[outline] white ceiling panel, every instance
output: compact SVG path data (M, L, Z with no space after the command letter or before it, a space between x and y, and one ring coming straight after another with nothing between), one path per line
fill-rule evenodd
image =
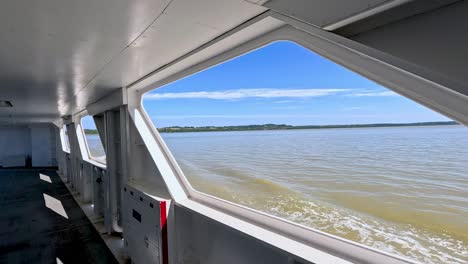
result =
M104 70L83 92L90 101L83 101L82 104L87 104L102 96L102 92L119 87L127 86L159 68L173 61L239 25L267 10L266 8L255 5L242 0L201 0L195 1L173 0L161 16L136 40L107 66Z
M134 1L120 0L88 0L72 1L50 0L36 1L18 0L3 2L0 11L0 22L1 28L0 43L0 98L13 101L13 109L0 109L0 115L25 116L29 115L60 116L59 107L63 112L72 107L76 94L100 71L115 54L120 52L146 28L152 23L156 15L161 12L166 5L165 1L145 0ZM65 102L72 102L68 106Z
M320 27L326 27L352 17L355 17L370 10L377 10L381 11L385 10L384 6L393 7L412 0L328 0L270 0L263 4L265 6L280 13L300 19L304 21Z
M0 118L18 119L27 120L28 116L33 120L53 120L58 117L75 113L117 88L126 86L208 42L271 8L278 11L307 21L317 25L325 25L392 1L378 0L351 0L347 1L329 0L273 0L269 1L257 0L84 0L77 1L63 0L43 0L39 1L18 0L3 2L0 11L0 100L11 100L14 108L0 108Z
M105 95L110 91L133 82L161 66L192 50L266 10L266 8L241 0L139 0L135 1L121 0L82 0L78 1L46 0L39 1L17 0L4 2L0 11L0 70L0 100L12 100L14 108L0 108L0 117L12 119L16 117L24 121L29 115L32 120L52 120L60 116L71 114Z

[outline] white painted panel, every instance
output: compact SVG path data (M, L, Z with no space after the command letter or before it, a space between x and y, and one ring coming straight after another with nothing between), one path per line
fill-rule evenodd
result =
M468 33L468 24L467 20L468 6L468 1L462 1L446 7L420 15L405 19L395 23L362 33L354 37L353 40L400 58L411 63L421 66L428 70L445 77L453 82L458 82L458 87L456 90L468 96Z
M18 0L3 3L0 13L0 42L0 66L3 70L0 74L0 95L13 102L15 112L0 111L0 120L15 122L51 122L62 116L74 114L118 88L131 83L169 62L194 49L268 9L242 0L140 0L136 1L120 0L100 0L64 1L54 0L34 1Z
M299 262L300 258L294 258L284 250L270 246L255 238L249 237L228 225L213 220L198 213L176 205L174 210L175 214L175 233L176 247L177 251L174 259L172 259L173 263L196 264L200 263L209 264L235 264L239 263L248 264L260 263L277 264L297 263L300 264L312 263L307 261ZM316 262L319 263L346 263L337 261L333 262ZM302 248L296 249L301 250Z
M170 201L155 196L151 196L138 188L129 184L124 187L123 197L124 195L123 219L125 246L132 263L138 264L151 263L157 264L163 262L163 246L162 231L160 213L160 202L166 202L169 207ZM167 215L167 211L161 212Z
M155 20L153 24L149 27L130 45L110 62L99 75L78 94L80 104L78 108L84 108L85 104L93 102L116 89L123 86L128 86L139 79L203 45L230 30L267 10L266 8L255 5L242 0L199 0L195 1L175 0L168 5L163 14Z
M60 116L59 111L71 111L74 105L78 102L74 96L115 56L116 56L146 29L162 11L169 0L140 0L136 1L120 0L89 0L71 1L49 0L39 1L18 0L3 2L0 11L0 42L0 64L1 70L0 94L12 102L16 110L13 114L13 119L47 119L52 120Z
M347 1L339 0L270 0L264 5L280 13L297 18L320 27L329 25L359 14L371 9L393 2L403 2L399 0L345 0Z

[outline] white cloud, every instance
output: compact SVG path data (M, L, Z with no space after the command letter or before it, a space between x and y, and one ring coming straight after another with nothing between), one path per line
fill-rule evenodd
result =
M379 92L371 91L361 91L359 92L358 92L347 94L347 96L358 97L381 97L396 96L400 96L400 95L392 91L377 91Z
M293 103L297 101L289 100L282 100L278 101L272 102L278 104Z
M346 108L342 108L341 111L352 111L364 109L364 107L344 107Z
M213 91L180 92L168 93L150 93L144 95L144 99L154 100L169 99L202 99L225 100L233 100L249 98L278 98L282 99L291 98L306 98L317 97L340 94L345 96L354 97L384 97L399 96L398 94L392 91L376 91L364 89L283 89L264 88L260 89L239 89L235 90ZM273 103L290 103L296 101L290 100L280 100Z
M247 98L298 98L315 97L331 95L344 92L350 92L350 89L274 89L267 88L263 89L244 89L221 91L202 91L192 92L170 93L152 93L144 95L144 99L152 99L156 100L161 99L180 99L184 98L189 99L204 99L227 100L231 100Z
M324 117L320 114L315 115L311 114L306 115L274 114L251 114L249 115L163 115L157 116L159 115L152 116L152 119L156 120L165 119L205 119L219 118L238 119L242 119L247 118L247 119L270 118L313 118Z

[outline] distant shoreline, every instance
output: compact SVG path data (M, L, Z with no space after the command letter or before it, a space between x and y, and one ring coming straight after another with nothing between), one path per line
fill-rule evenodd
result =
M365 124L334 125L312 125L296 126L281 124L246 125L236 126L214 126L192 127L183 127L177 126L158 128L159 133L173 133L196 132L205 132L250 131L275 130L288 130L311 129L328 129L351 128L362 128L385 127L398 127L421 126L433 126L456 125L460 124L451 120L446 122L428 122L406 123L387 123ZM89 129L84 129L85 134L98 134L97 130Z
M253 125L231 126L214 126L192 127L184 127L176 126L159 128L158 131L161 133L173 133L196 132L205 132L250 131L273 130L287 130L310 129L325 129L348 128L362 128L385 127L397 127L420 126L432 126L455 125L460 125L456 122L452 121L448 121L446 122L429 122L407 123L387 123L365 124L334 125L312 125L296 126L281 124L273 124Z

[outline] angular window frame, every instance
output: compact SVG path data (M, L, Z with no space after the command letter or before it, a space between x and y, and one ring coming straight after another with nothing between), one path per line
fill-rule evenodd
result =
M97 131L97 126L93 117L93 116L87 114L85 115L81 115L79 119L79 123L83 140L86 155L86 159L84 156L84 160L93 162L97 163L102 166L106 166L106 162L103 162L97 159L93 156L91 154L86 136L85 130L83 124L83 120L84 118L89 116L93 121L95 125ZM107 155L106 150L104 147L104 143L101 138L101 137L98 131L98 137L101 142L106 157L107 159Z
M128 87L129 97L130 115L138 126L142 125L140 132L152 138L143 138L158 167L175 201L179 204L220 221L229 216L245 221L258 227L272 231L287 239L273 238L262 238L257 234L252 236L284 249L308 260L319 262L330 261L330 255L323 256L322 250L334 256L355 262L396 263L418 263L412 260L373 248L274 216L203 193L193 189L143 107L143 94L246 53L264 46L275 41L291 41L296 43L403 96L463 124L468 124L468 110L464 107L468 102L468 97L460 97L454 90L459 89L458 84L444 77L436 76L422 68L353 41L274 12L269 11L158 70ZM288 238L303 245L321 249L317 252L305 252L292 248L296 245L286 243ZM232 227L249 234L249 227L237 226L232 222ZM213 209L226 215L213 216ZM265 23L273 26L265 29ZM258 31L253 37L252 31Z
M64 123L60 129L60 135L62 150L67 153L70 154L70 150L71 151L69 138L67 133L68 133L67 125L65 124Z

